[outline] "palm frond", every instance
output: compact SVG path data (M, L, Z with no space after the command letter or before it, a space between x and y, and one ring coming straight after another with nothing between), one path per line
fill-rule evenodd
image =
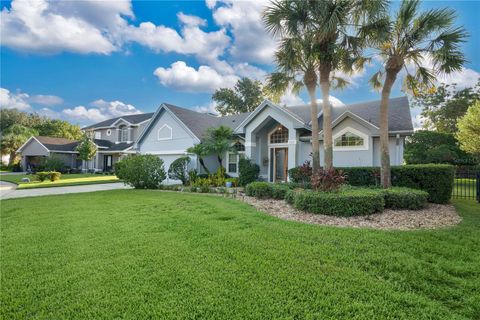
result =
M333 89L337 89L341 90L346 88L350 83L347 79L337 76L332 76L331 81L332 81L331 86Z
M369 81L369 83L375 90L379 90L381 89L383 85L382 80L383 80L384 72L382 71L377 71L377 72L373 74Z

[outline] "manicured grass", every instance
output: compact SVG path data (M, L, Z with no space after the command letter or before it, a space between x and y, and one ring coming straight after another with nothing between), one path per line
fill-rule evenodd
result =
M47 187L66 186L79 185L94 184L103 183L118 182L119 180L116 176L112 175L88 174L62 174L61 179L54 182L48 180L43 182L37 181L35 175L2 174L0 175L0 180L6 181L18 184L17 190L18 189L43 188ZM21 179L27 177L32 181L30 182L21 182Z
M118 190L93 193L18 199L1 201L1 319L41 318L58 319L100 319L104 318L155 319L480 319L480 206L472 201L456 201L456 206L465 220L458 226L434 231L386 231L316 226L281 220L258 212L245 203L216 196L142 190Z

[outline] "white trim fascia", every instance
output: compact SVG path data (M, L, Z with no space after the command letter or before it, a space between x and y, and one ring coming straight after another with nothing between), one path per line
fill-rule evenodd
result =
M76 151L68 151L54 150L50 150L50 153L66 153L73 154L77 154L80 152Z
M321 109L321 111L317 113L317 120L318 122L318 118L322 115L323 115L323 109ZM310 126L312 125L312 121L310 120L308 124ZM317 106L318 108L318 103Z
M298 143L298 141L296 140L288 140L288 145L294 145Z
M151 120L151 118L148 119L143 121L142 121L134 125L139 126L142 124Z
M332 122L332 129L338 124L342 121L348 116L354 119L354 120L358 120L359 122L363 122L367 125L374 128L375 129L379 130L380 128L377 126L368 121L352 112L348 110L344 112Z
M24 147L25 146L33 139L39 143L47 152L48 152L52 151L50 150L38 140L35 136L31 136L21 147L16 150L17 153L20 153Z
M167 150L163 151L158 151L144 152L144 154L161 155L185 155L190 154L185 150Z
M245 142L245 147L256 147L256 143L254 142Z
M366 134L354 128L350 127L346 127L332 136L332 147L333 151L362 151L369 150L369 135ZM364 146L335 146L335 139L347 132L350 132L355 134L364 139Z
M270 100L266 99L246 118L234 129L234 133L244 133L238 130L242 128L250 122L259 113L267 106L269 106L283 112L288 115L295 120L300 123L301 127L305 127L305 125L304 121L297 116L297 115L292 112L286 107L281 107L270 101Z
M113 123L112 124L111 126L114 127L116 127L117 122L119 122L121 120L125 122L129 125L130 125L131 127L132 123L126 120L121 117L118 119Z
M173 130L169 125L165 123L164 125L157 130L157 141L173 140ZM166 127L170 130L170 136L167 138L160 138L159 135L161 130Z

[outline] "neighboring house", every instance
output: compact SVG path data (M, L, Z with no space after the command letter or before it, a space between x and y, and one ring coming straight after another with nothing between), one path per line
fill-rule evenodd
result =
M128 115L106 120L81 129L90 133L94 142L97 146L97 154L94 158L83 166L94 171L104 171L108 172L113 170L114 164L126 155L132 153L132 146L146 126L153 113Z
M190 147L201 142L208 128L213 127L226 126L232 129L237 137L233 144L237 151L224 155L223 165L231 176L238 176L238 162L243 157L247 157L260 166L260 176L270 182L286 181L288 169L298 166L311 158L311 122L309 105L282 107L266 100L257 107L253 112L220 117L182 108L166 103L162 104L155 113L125 116L104 121L85 128L93 134L98 148L98 156L87 165L92 169L107 171L111 170L114 163L123 156L130 153L153 154L163 159L166 171L175 159L187 155L191 157L191 167L202 173L202 169L196 156L188 154L186 150ZM355 166L380 166L379 129L379 112L380 100L350 105L332 107L334 154L334 166L340 167ZM390 156L392 165L399 165L403 163L403 153L405 138L413 133L413 129L408 100L406 97L390 99L389 113ZM324 160L322 127L323 123L323 114L319 111L318 118L320 130L319 139L321 144L320 159L322 165ZM219 167L216 156L208 156L203 160L212 173ZM27 155L22 152L22 158Z
M224 158L224 164L229 175L236 176L238 172L238 161L244 155L260 166L260 174L267 181L286 181L288 169L298 166L311 158L311 122L309 105L282 107L266 100L252 112L230 116L218 117L181 108L168 104L162 104L135 143L134 150L142 154L154 154L164 159L166 169L174 159L187 154L185 149L200 142L207 128L223 125L233 129L238 138L235 145L239 152L226 154ZM332 107L334 154L334 165L339 167L348 166L380 166L379 129L379 112L380 100L351 105ZM390 99L389 110L390 154L392 166L403 164L403 152L405 137L413 133L413 129L408 101L406 97ZM219 166L215 157L207 157L205 161L211 172ZM324 159L322 142L323 136L321 131L318 138L321 143L320 159L322 164ZM193 160L193 168L202 171L195 156L191 156ZM318 115L319 126L322 131L323 116L321 111Z
M78 159L78 152L75 151L76 146L78 145L78 141L68 139L42 136L33 136L24 143L16 152L21 154L21 164L24 171L30 169L35 170L35 168L43 163L44 159L50 156L55 156L63 161L66 167L75 168L81 165L82 161Z

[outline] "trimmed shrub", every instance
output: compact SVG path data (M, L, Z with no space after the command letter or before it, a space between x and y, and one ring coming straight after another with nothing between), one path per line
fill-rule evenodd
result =
M434 203L444 204L449 202L453 189L454 175L455 171L453 166L444 164L431 164L427 165L414 165L396 166L392 167L392 186L405 187L426 191L429 195L427 200Z
M285 199L286 194L290 189L289 185L283 183L279 183L277 184L271 184L272 196L273 199Z
M261 199L271 198L272 196L272 185L266 182L252 182L246 186L245 191L246 195L249 196L255 197Z
M348 188L336 193L319 192L307 190L295 193L293 204L295 208L312 213L338 216L342 216L367 215L382 211L385 205L383 193L379 190L364 188L358 188L352 189Z
M310 184L312 175L312 168L310 164L310 161L305 161L302 165L288 170L288 174L291 182L296 183L302 186L304 186L308 184Z
M392 174L392 186L405 187L422 190L428 192L428 201L441 204L448 203L452 194L454 177L454 166L443 164L428 164L424 165L414 165L392 166L391 172ZM380 168L376 167L354 167L350 168L340 168L345 172L347 183L353 186L375 186L379 185L379 180Z
M244 186L257 180L259 176L260 168L257 164L252 163L250 159L244 158L245 159L240 159L239 164L239 177L238 182L240 186Z
M182 185L187 185L189 178L188 166L190 162L190 159L187 155L186 157L182 157L178 158L172 162L168 170L168 175L170 179L179 180L182 182Z
M61 173L59 172L53 171L48 174L50 174L49 177L50 181L54 182L55 181L60 180L61 176Z
M380 185L380 168L376 167L344 167L340 168L335 168L343 171L346 178L346 183L353 186L376 186Z
M285 197L285 201L290 204L293 205L295 198L297 192L301 192L302 191L290 189L286 192Z
M130 155L115 164L115 172L118 178L137 189L158 189L161 185L162 181L167 177L164 169L163 160L154 155Z
M52 154L44 160L43 166L46 171L60 171L64 169L65 168L65 164L64 163L57 155L53 154Z
M46 181L44 180L50 179L50 173L48 172L37 172L36 175L36 179L41 182Z
M418 210L425 207L428 197L428 193L424 191L409 188L401 187L394 187L382 190L384 196L385 202L385 207L393 209L401 209Z

